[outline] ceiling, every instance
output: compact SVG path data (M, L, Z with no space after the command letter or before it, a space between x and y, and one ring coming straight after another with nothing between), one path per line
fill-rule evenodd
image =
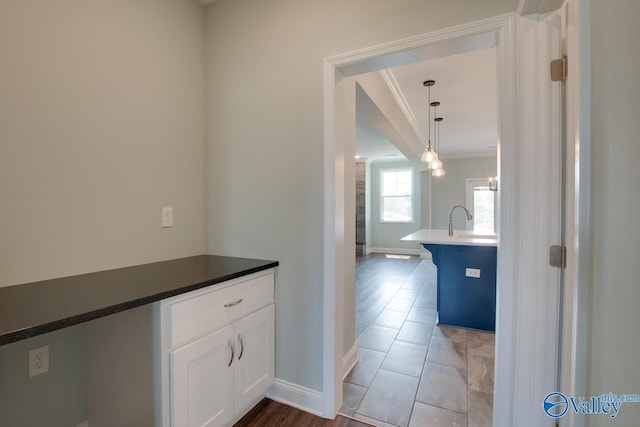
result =
M426 80L435 80L436 84L431 88L431 100L442 103L435 112L444 119L440 125L440 145L439 154L445 158L495 155L497 140L497 87L496 54L495 49L491 48L449 56L393 68L382 71L391 90L396 92L396 97L403 106L406 118L413 127L418 139L426 144L428 132L428 89L422 84ZM401 154L378 130L383 125L377 120L357 112L357 154L373 160L377 160ZM432 125L431 138L434 144L434 129Z
M367 116L358 110L356 116L356 132L357 146L356 153L357 157L373 160L405 160L406 158L395 146L376 129ZM363 92L357 95L362 96Z

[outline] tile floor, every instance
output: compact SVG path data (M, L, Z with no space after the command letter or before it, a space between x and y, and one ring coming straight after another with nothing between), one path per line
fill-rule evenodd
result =
M412 257L408 259L388 259L380 254L358 258L356 270L356 331L359 362L344 381L344 403L340 413L380 426L413 427L490 427L492 423L494 352L494 334L436 325L436 268L430 261Z

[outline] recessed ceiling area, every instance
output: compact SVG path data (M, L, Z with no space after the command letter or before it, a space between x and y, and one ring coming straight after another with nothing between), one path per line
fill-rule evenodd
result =
M373 161L382 160L406 160L406 157L375 128L369 119L362 112L357 112L356 117L356 135L357 141L363 141L357 144L356 157Z
M428 130L428 89L422 85L425 80L435 80L436 84L431 89L431 101L441 102L436 111L438 116L444 119L440 125L440 147L438 151L442 158L489 156L496 154L497 136L497 90L496 51L494 47L430 60L389 69L378 72L383 74L389 88L416 134L416 139L426 145ZM357 154L361 156L378 159L400 153L387 138L387 149L379 139L385 137L379 132L374 132L380 127L380 123L369 123L358 111ZM431 139L434 144L433 109L432 119ZM377 149L368 148L369 144Z

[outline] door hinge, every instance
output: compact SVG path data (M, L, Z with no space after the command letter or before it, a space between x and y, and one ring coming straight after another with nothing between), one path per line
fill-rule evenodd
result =
M549 249L549 265L553 267L566 268L566 247L561 245L552 245Z
M566 55L561 58L552 60L550 66L550 73L551 81L566 81L567 75L567 57Z

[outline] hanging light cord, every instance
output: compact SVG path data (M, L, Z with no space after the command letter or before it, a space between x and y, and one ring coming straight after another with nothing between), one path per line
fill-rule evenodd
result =
M433 105L434 113L434 123L435 121L434 128L434 151L439 152L438 137L437 133L438 127L438 123L436 120L437 116L437 112L436 111L437 105Z
M431 86L428 86L428 103L427 107L428 113L428 148L431 148L431 138L430 140L431 134L430 128L431 120L431 116L430 111L431 101L430 92Z
M435 132L437 134L435 138L436 142L436 149L440 154L440 121L437 121L435 127L436 125ZM435 116L435 112L434 110L434 114Z

